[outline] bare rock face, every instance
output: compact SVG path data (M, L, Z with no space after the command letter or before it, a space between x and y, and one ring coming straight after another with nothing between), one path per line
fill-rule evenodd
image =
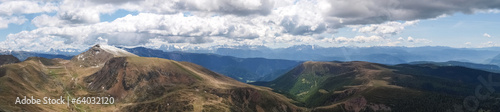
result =
M0 55L0 65L8 64L12 63L16 63L20 62L20 60L12 55Z
M122 57L133 56L137 57L137 56L124 50L117 48L112 46L102 45L97 44L85 52L82 53L73 57L71 60L73 62L78 66L83 67L99 67L104 65L104 63L114 57Z

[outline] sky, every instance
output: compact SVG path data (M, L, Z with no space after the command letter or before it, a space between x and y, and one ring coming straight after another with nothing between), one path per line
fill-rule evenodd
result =
M47 51L51 49L69 50L83 50L95 44L104 44L129 47L140 46L158 48L163 45L172 45L196 47L251 45L266 46L272 48L279 48L297 45L317 45L325 47L356 46L362 47L377 46L405 46L409 47L426 46L445 46L463 48L474 48L500 46L500 1L496 0L188 0L184 1L178 0L32 0L22 1L0 0L0 49L32 51Z

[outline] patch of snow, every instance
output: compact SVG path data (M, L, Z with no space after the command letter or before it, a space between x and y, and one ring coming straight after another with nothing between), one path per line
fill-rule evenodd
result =
M82 60L83 55L78 55L77 59L80 60Z
M131 53L125 50L119 48L113 47L115 46L104 45L100 45L100 48L106 51L107 52L119 57L126 56L138 56L136 55Z

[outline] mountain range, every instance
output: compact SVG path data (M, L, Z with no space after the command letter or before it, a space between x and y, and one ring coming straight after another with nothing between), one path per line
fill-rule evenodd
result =
M29 57L22 61L18 61L13 55L1 56L4 64L0 66L0 111L87 111L91 110L110 111L241 111L247 112L282 111L298 112L303 111L351 111L355 112L366 111L401 111L410 112L433 111L493 111L500 110L500 94L494 91L500 76L497 65L480 64L453 61L443 62L420 61L403 64L383 64L361 61L297 61L257 58L241 58L211 54L176 52L168 52L145 48L120 48L104 45L95 45L86 51L67 59L57 58ZM13 104L16 98L25 96L77 98L82 97L114 97L115 104L109 105L99 105L77 104L73 103L69 105L21 105ZM261 78L255 82L249 82L244 80ZM475 102L479 103L471 107Z
M22 62L3 65L0 69L0 111L59 111L63 110L74 111L84 111L97 109L101 111L264 111L268 110L277 111L305 111L307 108L299 107L293 104L294 101L289 99L282 95L273 92L268 88L245 84L223 75L211 71L201 66L187 62L181 62L158 58L140 57L120 49L108 46L97 45L69 60L59 59L50 59L38 57L30 57ZM23 96L75 98L89 96L107 96L115 98L115 103L111 105L95 105L77 104L73 103L68 105L25 105L13 104L17 97Z
M228 56L232 56L242 58L255 58L257 57L271 59L281 59L303 61L363 61L386 64L399 64L417 61L433 61L437 62L456 61L479 63L483 63L488 64L490 59L491 59L495 56L500 54L500 48L496 47L484 48L456 48L440 46L405 47L393 46L354 47L323 47L316 45L298 45L282 48L269 48L265 46L252 46L248 45L232 46L225 45L206 48L194 47L186 47L171 45L158 47L160 48L157 49L171 52L174 51L178 51L196 53L210 53Z
M70 55L66 55L56 54L44 53L34 52L20 51L4 50L0 50L0 55L12 55L19 59L20 60L25 60L29 57L43 57L52 59L53 58L70 59L74 56Z
M406 64L416 65L423 64L427 64L441 66L459 66L474 69L482 70L490 72L499 73L500 73L500 67L498 65L490 64L480 64L468 62L452 61L443 62L439 62L421 61L417 61L415 62L411 62Z
M301 61L364 61L385 64L399 64L420 61L430 61L439 62L454 61L469 62L483 64L490 64L494 57L500 55L500 47L472 48L455 48L443 46L430 46L412 47L390 46L383 46L361 47L352 46L338 47L323 47L316 45L297 45L280 48L270 48L265 46L255 45L220 45L208 47L189 46L169 45L163 45L158 47L147 47L150 49L161 50L165 52L178 52L204 54L215 54L225 56L231 56L239 58L255 58L278 59ZM70 49L60 49L52 48L46 51L34 52L31 53L49 54L70 56L70 57L86 50ZM9 52L21 52L19 51L0 50L0 54L6 54ZM13 55L23 60L30 56L21 56Z
M500 54L488 60L490 65L491 64L492 64L500 66Z
M291 69L296 65L300 64L300 61L296 61L279 59L252 58L240 58L229 56L225 56L214 54L191 53L183 52L165 52L160 50L156 50L142 47L138 47L134 48L125 48L123 49L139 56L146 57L155 57L168 59L178 61L185 61L197 64L207 68L218 73L224 74L232 78L243 82L264 81L268 81L272 80L276 78L280 75Z

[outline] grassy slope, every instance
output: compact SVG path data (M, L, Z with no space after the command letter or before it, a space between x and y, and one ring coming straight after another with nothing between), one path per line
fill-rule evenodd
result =
M271 92L269 88L254 86L239 82L230 78L216 73L197 65L186 62L179 62L157 58L127 57L125 63L120 63L128 66L121 73L126 73L124 83L131 87L125 92L131 95L123 100L116 99L116 104L110 105L95 105L79 104L61 105L11 105L15 99L16 95L42 97L46 96L51 97L58 97L60 96L73 98L84 97L109 96L110 90L100 91L88 91L89 83L84 82L83 79L99 71L102 67L81 67L68 60L51 60L39 58L33 58L20 63L5 65L0 68L2 75L0 78L0 110L7 111L59 111L63 110L74 111L87 111L91 110L108 111L152 111L156 110L171 111L259 111L266 110L289 111L300 111L305 109L296 106L291 103L293 101L279 94ZM168 83L176 80L165 80L165 78L176 78L192 79L195 83L186 83L182 82L174 83ZM158 77L146 77L150 75L158 75ZM110 80L121 80L119 78Z
M119 101L116 106L123 111L252 111L267 110L290 111L294 110L299 111L303 109L291 104L292 100L278 94L272 92L267 88L259 87L246 84L216 73L197 65L186 62L179 62L157 58L135 57L127 57L125 62L115 61L117 63L107 63L111 66L119 66L126 62L124 68L117 68L116 76L114 72L99 72L90 76L89 81L94 85L99 85L100 81L91 79L98 76L96 75L115 76L106 78L111 80L118 79L116 83L109 84L111 86L103 91L93 91L96 93L108 93L112 95L121 94L123 98L119 97ZM118 59L112 59L111 62ZM106 66L102 69L105 70ZM122 78L125 80L120 80Z
M461 67L452 67L404 65L390 66L361 62L347 62L343 63L329 62L307 62L298 66L291 71L277 79L267 83L259 83L262 85L266 85L273 88L277 92L284 94L293 99L299 101L301 105L312 108L316 111L335 111L376 110L382 107L388 107L393 110L400 111L444 111L449 109L453 109L454 105L462 104L463 98L469 95L474 95L474 89L479 83L476 77L480 76L485 76L493 73ZM490 110L495 108L491 105L498 104L498 102L487 102L480 106L483 109ZM500 76L498 73L493 75Z
M15 100L17 97L32 96L43 100L43 97L50 97L54 98L62 96L65 98L69 95L74 96L75 92L82 91L83 89L81 85L75 83L79 75L75 72L69 69L67 69L74 65L69 65L62 61L31 57L26 60L26 61L19 63L7 65L0 68L0 74L4 75L0 79L0 97L1 103L6 103L0 105L2 109L16 111L50 111L71 109L77 106L66 107L68 105L14 105ZM91 70L86 70L85 72L93 71Z

